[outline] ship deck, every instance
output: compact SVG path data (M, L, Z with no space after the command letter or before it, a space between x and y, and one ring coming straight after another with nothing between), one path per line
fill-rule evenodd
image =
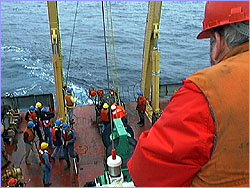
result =
M74 108L75 122L74 129L75 129L77 137L75 144L75 151L79 154L80 160L78 164L78 175L75 175L72 164L70 169L65 170L64 167L67 163L63 160L59 161L56 155L56 162L51 161L52 167L52 174L51 179L52 187L75 187L84 186L85 182L93 181L98 176L104 173L104 168L105 148L102 142L102 139L97 126L96 121L94 105L86 105L84 106L78 106ZM23 140L23 132L26 126L25 119L18 126L18 134L16 134L14 141L12 145L6 145L5 147L9 157L10 164L1 170L2 174L8 169L15 167L19 167L22 169L22 173L24 177L24 181L30 180L26 186L29 187L43 187L42 178L42 169L35 161L35 157L33 153L30 154L31 165L26 165L24 160L25 148ZM128 123L134 131L136 141L142 132L149 129L151 126L149 121L147 119L144 127L140 127L137 123L139 119L135 109L136 105L136 102L127 102L126 107ZM163 110L168 103L168 99L161 99L160 106ZM1 182L2 187L6 186L6 182ZM21 113L21 119L24 119L24 113ZM54 149L50 149L49 152L52 153ZM73 163L71 158L71 164Z

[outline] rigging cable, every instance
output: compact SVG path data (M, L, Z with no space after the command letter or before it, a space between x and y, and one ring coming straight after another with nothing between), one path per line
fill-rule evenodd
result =
M113 87L116 91L117 92L118 102L120 106L119 86L119 83L117 69L117 62L115 50L114 37L114 32L112 18L111 6L111 2L109 0L109 7L107 1L105 1L106 5L107 19L108 36L109 47L110 57L109 55L111 67L111 74L113 83ZM115 98L116 100L116 96L115 94Z
M110 89L109 82L109 74L108 63L107 50L107 46L106 41L107 43L106 34L105 26L105 22L104 18L105 20L104 9L104 1L102 1L102 10L103 22L104 36L105 51L106 68L107 79L108 85L108 90Z
M68 78L70 66L71 61L71 57L73 42L74 34L75 30L75 26L77 13L78 5L79 1L77 1L76 9L75 14L74 23L72 36L71 40L70 51L69 59L67 69L66 84L67 86L68 84Z

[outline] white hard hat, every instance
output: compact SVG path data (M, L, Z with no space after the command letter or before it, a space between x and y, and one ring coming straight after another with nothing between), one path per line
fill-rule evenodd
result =
M114 106L113 104L111 107L111 110L115 110L116 108L115 104Z

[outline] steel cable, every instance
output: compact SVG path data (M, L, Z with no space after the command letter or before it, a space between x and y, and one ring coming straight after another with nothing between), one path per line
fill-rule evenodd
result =
M70 48L70 52L69 57L67 69L66 84L67 86L68 84L68 78L70 66L71 60L72 49L73 43L74 34L75 30L75 26L77 14L78 6L79 1L77 1L76 10L75 12L74 23L72 35Z

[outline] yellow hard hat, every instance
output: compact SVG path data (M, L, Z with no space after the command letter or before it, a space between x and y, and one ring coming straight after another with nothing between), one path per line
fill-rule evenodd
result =
M106 103L104 103L103 108L108 108L110 106Z
M41 149L46 149L48 147L48 143L44 142L42 142L41 145Z
M35 106L37 108L42 107L42 104L39 102L37 102Z
M4 126L1 122L1 136L3 134L4 130Z

